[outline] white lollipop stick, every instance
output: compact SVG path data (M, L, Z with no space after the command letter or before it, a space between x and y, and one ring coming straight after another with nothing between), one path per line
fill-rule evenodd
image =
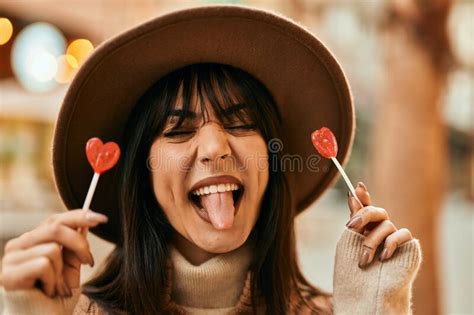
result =
M100 175L99 173L95 172L88 190L85 201L82 208L84 210L90 209L89 208L95 191Z
M109 170L117 163L120 156L120 149L117 143L113 142L108 142L104 144L99 138L93 137L88 140L86 144L86 153L87 159L94 170L94 174L87 193L82 209L83 211L87 211L90 207L93 196L99 180L100 174ZM85 236L87 233L87 228L79 229Z
M94 173L94 174L85 199L82 209L83 211L87 211L89 208L99 179L100 175L99 173L95 172ZM82 228L84 229L79 229L79 230L84 236L86 235L88 230L87 228ZM99 154L97 158L97 162L101 156L101 154Z
M344 170L338 161L335 157L331 157L331 159L334 163L341 174L345 182L354 198L355 198L361 207L364 207L361 202L358 198L355 192L355 190L352 184Z

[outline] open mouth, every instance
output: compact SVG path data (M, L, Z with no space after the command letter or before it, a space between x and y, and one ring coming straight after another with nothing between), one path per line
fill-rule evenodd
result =
M239 179L231 175L222 175L204 178L193 185L188 194L189 199L193 205L197 215L206 222L211 224L214 229L221 231L228 230L233 227L235 218L239 208L244 192L243 184Z
M244 187L242 186L237 186L237 189L232 191L232 193L234 204L235 211L234 215L237 214L238 208L239 205L244 191ZM199 195L194 192L188 192L188 197L190 200L195 206L199 211L203 211L207 212L205 208L203 206L201 202L201 195ZM214 193L218 193L220 192L216 192Z

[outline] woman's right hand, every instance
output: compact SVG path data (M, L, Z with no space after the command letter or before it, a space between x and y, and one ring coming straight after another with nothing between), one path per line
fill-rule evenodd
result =
M80 264L88 264L93 266L94 262L85 233L81 233L79 229L90 228L102 223L106 223L108 219L105 215L88 210L77 209L66 212L52 215L36 228L19 236L7 242L2 263L2 271L1 282L6 291L30 289L40 286L44 293L51 297L71 295L71 288L77 288L80 284Z

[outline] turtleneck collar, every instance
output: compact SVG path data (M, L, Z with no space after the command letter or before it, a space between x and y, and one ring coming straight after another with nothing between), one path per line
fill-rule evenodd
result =
M240 299L252 258L252 253L251 244L247 241L244 245L233 251L228 253L217 255L200 265L196 266L192 264L172 245L170 249L170 256L173 267L173 277L171 298L178 304L186 307L197 308L226 308L235 306Z

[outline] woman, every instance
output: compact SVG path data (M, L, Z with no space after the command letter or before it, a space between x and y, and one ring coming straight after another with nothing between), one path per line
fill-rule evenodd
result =
M325 190L335 178L336 170L306 169L301 173L284 164L286 154L309 158L309 131L320 123L331 126L340 140L339 158L343 161L347 158L353 138L353 111L348 88L341 70L328 51L315 39L294 23L268 12L237 6L212 6L181 11L161 17L123 34L99 48L78 73L66 96L56 127L53 163L59 191L69 209L79 208L90 174L80 153L87 138L96 135L118 140L124 154L115 172L103 176L91 208L101 212L74 210L52 216L37 228L6 244L3 268L6 312L74 314L93 313L159 314L163 313L226 314L249 313L288 314L349 314L410 313L411 286L421 261L420 245L407 229L397 229L384 209L372 206L367 188L359 182L356 192L364 207L348 196L351 218L339 241L336 253L333 296L312 286L300 272L295 251L294 217ZM79 282L80 264L95 264L86 239L79 229L91 228L94 233L117 244L101 272L80 289ZM275 64L286 53L294 55L293 63L270 69L266 63ZM274 43L278 36L287 36L295 42ZM280 139L285 149L269 145ZM308 55L308 47L316 47L313 55ZM153 46L169 40L171 45ZM269 45L274 45L275 51L268 52ZM318 106L307 107L316 100ZM123 65L124 59L133 66Z

